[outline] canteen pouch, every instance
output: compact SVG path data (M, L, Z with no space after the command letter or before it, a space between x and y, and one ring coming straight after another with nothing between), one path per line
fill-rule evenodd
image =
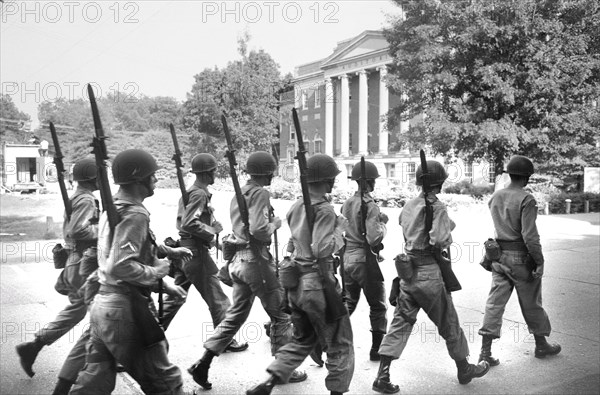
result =
M223 283L228 286L231 287L233 286L233 282L230 276L229 271L229 262L231 261L227 261L219 270L217 274L217 278Z
M68 250L63 247L62 244L58 243L52 248L53 260L55 269L63 269L65 266L68 259Z
M408 255L401 253L396 256L394 260L397 273L400 279L409 282L412 280L413 274L413 265Z
M283 288L289 290L294 289L298 286L299 282L300 273L298 268L293 260L289 257L284 257L284 259L280 262L279 267L279 280Z
M223 259L228 262L232 260L235 256L236 250L236 244L230 241L231 235L226 235L222 240L222 245Z
M56 291L60 294L64 295L68 295L70 291L70 287L67 284L64 277L65 275L65 270L63 269L60 273L58 277L54 287Z
M499 261L502 252L499 243L495 240L491 238L489 238L484 242L485 254L486 258L490 261Z

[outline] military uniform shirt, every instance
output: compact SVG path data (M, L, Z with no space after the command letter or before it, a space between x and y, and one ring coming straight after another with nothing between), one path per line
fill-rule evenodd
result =
M270 193L256 182L250 179L240 190L245 198L246 202L249 220L249 233L256 239L265 243L270 243L272 235L276 229L274 224L270 223L270 214L271 210L270 199ZM236 238L240 244L247 242L247 236L244 229L244 224L242 220L236 197L231 200L230 211L230 216L232 224L232 230Z
M455 228L455 223L449 218L445 204L439 201L433 193L428 194L428 199L431 203L433 208L433 217L432 228L428 235L425 234L425 204L423 192L418 197L411 200L406 203L399 217L399 222L402 228L406 243L405 250L424 250L432 246L443 249L447 248L452 242L451 231Z
M189 200L187 206L184 207L182 197L179 201L177 221L176 226L179 231L181 236L190 235L201 239L208 242L212 241L214 234L206 229L212 224L213 212L210 202L212 195L205 186L201 185L197 180L188 191Z
M365 238L362 234L362 218L360 210L361 202L360 192L358 190L354 196L345 201L342 207L342 214L348 219L348 226L345 231L346 247L345 258L347 262L366 262L366 253L364 247ZM370 246L376 246L381 243L386 234L386 226L379 218L380 211L372 197L369 193L364 193L364 200L367 206L366 227L366 240Z
M159 277L156 270L153 266L158 254L166 257L166 250L164 246L157 247L154 243L153 236L149 228L149 213L142 204L124 199L116 199L114 203L120 216L120 220L115 228L112 243L110 245L110 229L106 214L101 215L100 230L98 245L98 260L99 268L98 273L101 284L117 285L122 282L126 282L135 285L153 288L157 286Z
M324 197L311 201L314 212L314 222L312 235L310 234L303 201L302 199L297 200L292 206L287 215L287 221L291 231L291 242L293 242L294 252L294 259L299 262L312 262L316 259L328 258L341 249L344 243L342 235L342 230L336 227L336 221L337 217L333 207Z
M537 265L545 264L539 236L536 224L537 214L537 204L533 196L521 188L515 188L510 186L494 193L488 204L490 209L495 228L497 239L507 241L524 241L529 253Z
M76 241L92 241L98 239L98 226L96 221L99 215L98 203L91 191L78 188L71 198L72 208L71 219L68 220L65 212L65 219L63 223L63 233L67 247L73 249L75 248Z

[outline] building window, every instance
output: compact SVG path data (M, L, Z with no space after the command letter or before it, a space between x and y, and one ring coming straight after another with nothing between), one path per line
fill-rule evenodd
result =
M495 171L493 165L488 165L488 181L489 183L493 183L495 182L495 178L496 176Z
M316 108L320 108L321 106L320 90L318 86L317 87L314 91L315 107Z
M465 178L471 181L472 181L473 177L473 163L471 162L465 164Z
M287 152L287 163L293 163L294 159L294 147L288 147Z
M305 110L308 108L308 101L307 94L306 90L302 90L301 93L301 97L302 109Z
M385 166L386 166L387 178L393 178L396 176L395 173L395 164L393 163L386 163Z
M416 163L414 162L409 162L407 163L406 164L406 173L407 177L405 181L412 181L416 179Z
M289 142L293 144L294 143L296 139L295 135L295 131L292 125L289 125Z
M305 136L304 138L304 147L309 156L310 155L312 154L310 148L310 142Z
M314 115L314 119L317 120L321 119L321 114L319 113L315 113Z
M313 138L314 149L314 153L322 153L322 140L319 133L315 133L314 140Z

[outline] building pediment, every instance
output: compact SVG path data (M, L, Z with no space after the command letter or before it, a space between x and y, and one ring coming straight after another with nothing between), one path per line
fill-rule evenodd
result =
M370 54L382 51L387 51L389 44L381 31L366 31L353 39L340 43L332 55L323 61L320 68L328 68L347 61L358 58L364 55Z

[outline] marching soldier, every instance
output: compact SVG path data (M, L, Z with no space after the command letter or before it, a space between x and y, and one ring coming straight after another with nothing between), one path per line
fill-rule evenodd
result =
M227 309L232 305L224 292L216 275L218 269L211 256L209 250L215 243L215 239L223 228L221 224L215 220L212 207L210 203L212 195L208 190L208 186L214 184L217 161L213 155L206 153L200 153L193 158L191 172L196 174L196 181L188 190L189 201L185 206L181 197L179 201L177 223L181 246L186 247L192 251L194 255L192 259L182 264L180 268L175 273L175 283L187 291L193 284L207 304L215 327L224 319ZM165 330L186 300L167 296L165 300L162 324ZM248 348L248 343L238 344L234 338L225 350L234 352L243 351Z
M494 193L489 202L489 206L495 228L496 238L501 250L499 261L491 263L492 279L492 286L487 300L483 325L479 331L482 338L482 345L479 361L486 361L492 366L499 365L499 360L492 357L491 348L492 341L501 336L502 317L507 303L514 289L516 288L519 304L529 330L534 336L536 345L534 355L539 358L558 354L561 350L561 345L548 343L546 338L551 332L551 324L542 304L541 288L544 269L544 259L536 224L537 204L533 196L522 189L528 184L529 178L534 172L534 165L527 157L516 155L507 164L507 171L511 180L509 186Z
M212 388L212 384L208 381L208 374L212 360L226 350L234 336L247 319L253 304L254 298L258 297L271 320L270 336L272 353L288 342L291 335L291 321L289 315L282 311L283 291L275 275L275 266L269 250L272 235L281 225L281 219L270 215L271 209L269 193L264 187L270 185L277 165L273 156L266 152L258 151L249 156L246 167L251 179L241 188L249 216L249 230L245 229L236 198L232 199L230 212L233 232L235 239L235 256L229 264L229 273L233 283L233 305L228 309L225 317L215 329L215 334L204 343L205 353L188 371L193 377L194 381L206 389ZM290 382L304 381L307 377L306 372L294 371Z
M348 226L345 233L346 245L344 257L344 278L347 304L350 316L355 311L362 289L370 307L370 317L372 337L372 345L369 355L371 361L380 361L378 350L387 328L386 307L386 293L383 278L375 255L373 261L367 262L367 254L374 254L373 249L380 245L386 233L387 215L381 212L370 194L374 189L375 181L379 176L376 166L371 162L365 161L366 189L362 198L360 188L354 195L344 202L341 212L348 220ZM359 162L352 168L351 179L360 183L361 171L361 163ZM364 202L366 214L365 228L364 230L361 207ZM378 267L370 267L366 265L375 265ZM370 248L365 248L365 242Z
M112 169L114 182L121 187L115 196L115 204L120 220L112 233L106 216L103 216L99 231L98 254L99 265L98 272L100 287L90 310L91 339L88 343L85 369L81 372L71 394L111 393L115 386L116 374L116 363L122 364L129 375L137 381L145 393L182 393L183 383L180 370L168 361L167 350L168 346L162 330L157 323L150 292L158 289L159 279L163 279L164 292L173 296L185 297L186 293L168 277L169 263L157 258L164 257L186 260L191 258L191 251L183 247L173 248L156 244L149 226L149 213L143 205L145 199L153 195L156 181L155 172L158 168L155 159L144 150L131 149L120 152L114 159Z
M390 382L390 367L392 360L399 358L406 346L420 309L424 310L437 327L440 334L445 340L449 355L455 361L458 371L457 375L460 384L468 384L473 378L485 376L489 369L489 364L483 360L477 365L469 364L467 358L469 354L468 344L461 326L450 294L446 289L433 250L435 248L446 249L452 242L451 232L456 225L449 217L445 205L437 199L436 194L441 191L442 185L448 176L442 165L436 161L427 161L432 192L426 197L433 207L433 220L431 232L425 233L425 208L424 193L406 203L400 215L399 221L404 233L406 255L408 255L414 271L410 279L401 279L400 290L392 322L378 351L381 359L378 373L373 385L373 390L383 393L399 393L399 386ZM420 165L416 172L416 185L423 185L423 172Z
M70 304L63 309L53 321L36 333L34 341L19 344L16 348L22 367L30 378L35 374L32 368L38 354L43 346L52 344L79 323L86 316L87 308L83 296L79 290L94 267L90 271L89 266L96 266L96 247L98 235L98 220L99 216L98 203L93 194L98 188L96 183L97 171L94 159L86 158L75 163L73 170L73 178L77 183L77 189L70 198L72 209L70 221L65 214L63 226L63 233L68 256L65 267L58 280L56 288L68 295ZM58 382L62 385L71 386L78 374L78 369L73 372L61 371ZM70 354L65 364L69 364L72 359L84 359L85 351L83 347L79 347Z
M354 372L354 354L352 330L348 313L331 323L326 314L327 304L324 292L324 281L317 266L317 260L324 260L330 270L326 273L334 282L333 268L334 260L332 255L343 247L343 238L342 233L347 223L343 216L337 217L325 194L331 192L339 171L335 162L331 157L323 154L316 154L307 160L310 197L314 212L314 223L312 235L309 230L303 200L296 201L287 214L287 221L290 227L294 250L293 260L296 264L300 276L296 287L288 290L289 305L292 311L292 318L294 326L294 336L292 342L281 347L276 354L276 358L266 370L270 375L267 380L247 391L247 394L256 395L270 394L275 384L287 383L294 369L300 366L317 344L322 344L328 357L326 366L328 370L326 385L331 394L341 394L347 392ZM341 292L338 284L337 291Z

